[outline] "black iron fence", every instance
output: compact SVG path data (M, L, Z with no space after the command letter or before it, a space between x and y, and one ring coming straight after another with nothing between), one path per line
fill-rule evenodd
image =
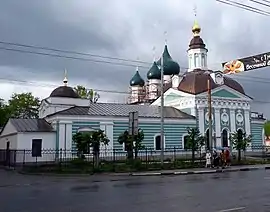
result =
M27 167L50 165L52 166L57 165L67 165L74 162L74 161L78 161L79 158L76 150L66 150L62 149L58 150L52 149L43 149L38 157L33 154L32 150L0 150L0 165L8 167L20 168ZM164 159L165 163L172 164L175 166L176 163L186 164L195 163L199 166L205 164L205 151L201 150L195 152L195 161L192 160L192 151L183 149L181 148L174 147L170 148L166 148L164 151ZM101 149L99 156L99 160L100 164L122 164L128 162L127 156L127 152L122 149ZM270 146L250 146L246 151L242 152L242 158L257 161L264 161L270 159ZM136 160L144 164L149 164L160 163L160 157L161 151L156 150L149 148L145 148L147 149L140 150L137 155ZM94 165L95 156L91 153L88 154L84 154L84 161ZM236 159L237 151L233 149L232 153L232 157ZM135 153L134 155L133 155L135 160Z

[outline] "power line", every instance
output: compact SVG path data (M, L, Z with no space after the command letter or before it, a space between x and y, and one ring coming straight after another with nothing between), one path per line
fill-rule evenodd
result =
M54 57L69 59L76 60L88 61L92 62L103 63L111 64L123 66L136 67L145 68L149 69L149 67L138 65L134 65L125 63L109 62L111 61L97 60L91 59L78 57L68 56L61 55L57 54L48 53L38 52L26 50L15 49L13 48L0 47L0 50L12 51L15 52L31 54L47 56Z
M130 62L146 64L151 65L151 63L145 61L137 60L126 59L122 58L106 56L99 55L95 54L85 53L75 51L67 50L63 50L54 48L38 46L34 45L21 44L21 43L10 42L0 41L0 44L2 44L14 46L30 48L34 49L45 50L57 52L71 54L79 55L83 56L87 56L99 58L106 59L122 61L126 62Z
M232 1L228 0L215 0L220 3L221 3L235 7L245 10L259 14L266 16L270 16L270 13L266 11L247 5Z
M2 78L0 78L0 81L9 82L7 83L16 84L22 84L30 86L41 87L50 87L55 88L59 86L60 85L48 84L32 81L18 80L14 80ZM101 93L108 93L125 95L129 95L130 93L126 91L107 90L103 89L95 89L91 88L95 91ZM253 103L270 103L270 101L254 100ZM165 97L169 97L167 96L173 97L178 96L175 94L165 94ZM264 81L263 83L269 83L268 81ZM90 90L90 88L85 88L88 90ZM253 80L248 80L251 81ZM144 96L146 95L141 95Z
M257 4L258 4L268 7L270 7L270 5L256 0L248 0ZM267 0L267 2L268 2L268 1ZM269 1L269 3L270 3L270 2Z

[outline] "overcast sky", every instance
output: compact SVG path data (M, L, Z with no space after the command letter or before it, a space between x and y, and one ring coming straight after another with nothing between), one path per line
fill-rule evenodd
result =
M0 41L11 42L61 49L133 60L137 59L151 63L153 59L153 46L156 46L156 57L160 56L164 46L164 31L167 31L167 37L169 50L172 56L183 68L187 66L187 58L186 51L192 35L191 30L194 20L193 7L197 5L197 18L202 28L202 36L209 50L208 60L209 68L216 70L221 68L221 62L269 51L270 47L268 28L270 17L263 16L219 3L214 0L98 0L48 0L44 1L30 0L25 1L11 0L0 0ZM43 98L49 95L54 86L43 87L48 84L61 85L65 67L68 71L69 85L81 84L89 88L109 90L128 91L129 81L135 71L134 63L126 62L129 66L124 66L88 61L59 58L7 51L0 49L0 78L35 82L34 86L25 86L25 84L8 84L4 81L1 81L0 95L6 99L14 92L20 92L31 91L36 95ZM247 73L237 78L243 83L248 94L258 100L265 101L270 101L269 86L267 82L270 78L269 69L261 69ZM103 101L117 101L125 97L100 92ZM148 65L142 64L145 68L140 69L142 76L145 77ZM77 55L68 55L90 59L99 60L101 58L88 57ZM0 48L18 48L0 44ZM105 60L116 63L124 63L120 61ZM248 0L242 2L250 4ZM270 11L270 7L264 9Z

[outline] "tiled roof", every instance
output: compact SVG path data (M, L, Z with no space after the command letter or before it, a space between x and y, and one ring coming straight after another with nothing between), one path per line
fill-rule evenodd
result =
M54 130L50 124L45 120L43 119L10 119L11 124L16 128L17 132L53 132Z
M132 105L124 104L104 103L91 103L90 106L84 107L77 106L55 113L48 116L59 115L79 115L102 116L128 116L130 112L134 112L138 111L138 113L139 117L160 118L160 108L159 106L149 105ZM171 107L164 107L164 118L188 119L195 119L195 117L181 111L175 108Z

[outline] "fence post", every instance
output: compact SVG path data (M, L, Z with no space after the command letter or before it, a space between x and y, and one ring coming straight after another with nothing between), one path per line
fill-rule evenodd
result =
M146 169L148 166L148 157L147 146L145 149L145 157Z
M24 148L23 153L23 168L25 164L25 152L26 152Z

